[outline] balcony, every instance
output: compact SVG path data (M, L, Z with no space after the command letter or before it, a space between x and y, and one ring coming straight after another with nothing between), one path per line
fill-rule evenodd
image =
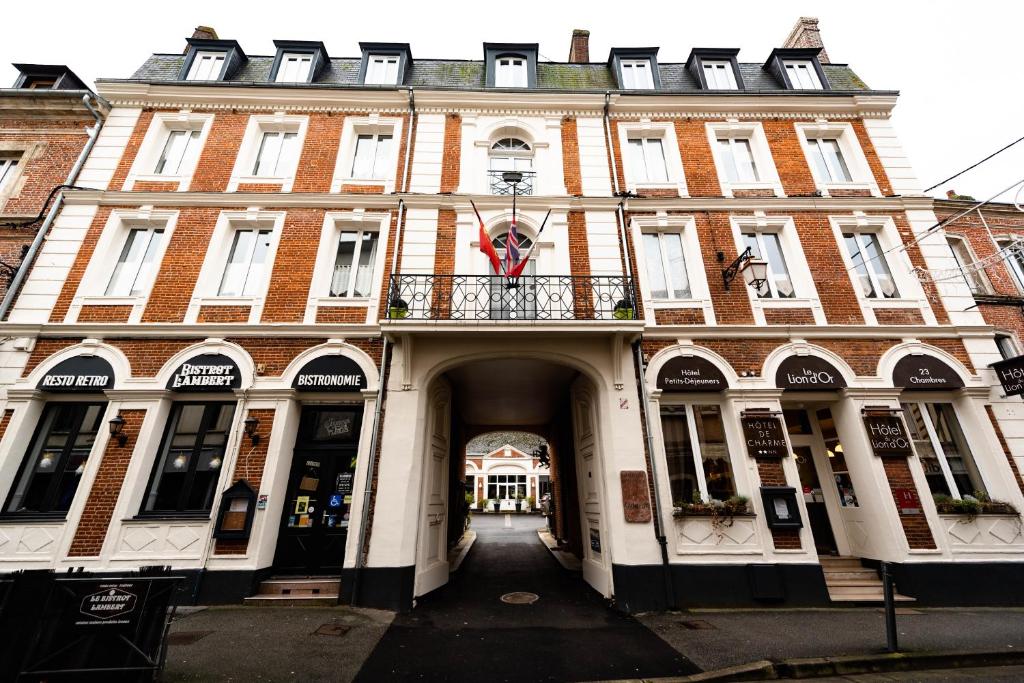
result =
M513 184L505 181L501 175L507 171L497 170L488 170L488 175L491 194L496 195L512 195L513 188ZM521 171L522 176L522 180L517 184L516 195L521 196L533 195L534 191L534 181L536 177L536 172L532 171Z
M636 318L634 283L631 278L620 276L549 276L525 275L511 281L499 276L478 275L396 274L391 277L388 299L389 305L385 315L389 320L430 321L575 321L594 320L601 321L632 320Z

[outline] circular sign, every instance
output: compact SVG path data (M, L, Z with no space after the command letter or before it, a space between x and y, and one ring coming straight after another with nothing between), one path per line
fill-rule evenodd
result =
M776 387L785 390L800 390L805 391L828 390L835 390L848 387L841 373L829 362L816 356L807 355L787 357L780 365L776 373Z
M241 387L241 374L240 370L233 360L222 354L206 354L197 356L181 364L172 375L167 384L167 389L177 392L204 392L227 391Z
M42 377L37 386L39 390L55 393L96 393L113 387L114 381L114 372L110 363L98 356L83 356L69 358L60 362Z
M943 390L963 388L965 385L959 374L946 363L932 356L922 354L906 356L899 360L893 370L893 385L900 388L914 390Z
M360 366L352 359L343 355L327 355L315 358L305 364L295 377L291 386L297 391L308 392L344 392L357 391L367 388L367 378Z
M717 392L728 388L728 383L723 373L715 366L705 359L695 356L678 356L672 358L664 364L658 372L657 381L657 388L667 392Z

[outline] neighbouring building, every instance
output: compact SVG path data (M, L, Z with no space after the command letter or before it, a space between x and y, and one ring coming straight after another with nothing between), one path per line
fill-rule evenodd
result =
M926 604L1024 603L1022 445L996 418L1004 409L990 364L1000 359L995 331L964 280L933 277L958 266L890 122L898 93L870 88L848 65L829 62L815 20L803 18L785 43L767 55L743 55L735 48L619 47L591 62L587 31L574 31L568 63L543 62L536 43L483 43L481 60L421 59L404 43L361 43L358 57L333 57L322 42L277 40L273 54L256 55L204 28L178 54L155 53L128 78L98 80L97 91L111 106L77 190L69 191L3 328L4 387L0 447L0 570L79 567L103 573L168 564L191 579L185 600L240 602L272 575L335 575L340 600L401 610L449 580L448 546L461 533L467 481L494 461L532 458L467 459L467 444L485 433L522 430L544 440L557 541L582 561L582 579L627 612L699 605L814 605L880 598L878 563L892 562L899 592ZM497 275L480 244L530 255L520 278Z

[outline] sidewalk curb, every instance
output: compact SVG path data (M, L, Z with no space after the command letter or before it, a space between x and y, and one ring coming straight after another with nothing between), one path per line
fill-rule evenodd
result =
M687 676L658 678L628 679L603 683L676 683L794 679L806 679L830 676L938 669L959 669L997 666L1024 665L1024 651L954 651L950 652L919 652L790 659L776 661L762 660Z

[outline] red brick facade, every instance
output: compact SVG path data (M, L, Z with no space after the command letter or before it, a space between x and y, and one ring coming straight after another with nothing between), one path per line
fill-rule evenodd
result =
M247 411L246 418L256 418L259 422L256 432L258 436L258 443L253 445L248 435L240 437L235 466L230 485L239 480L245 480L254 491L259 493L267 457L272 426L274 421L275 409L258 409ZM248 551L249 539L216 539L214 551L214 555L243 555Z

